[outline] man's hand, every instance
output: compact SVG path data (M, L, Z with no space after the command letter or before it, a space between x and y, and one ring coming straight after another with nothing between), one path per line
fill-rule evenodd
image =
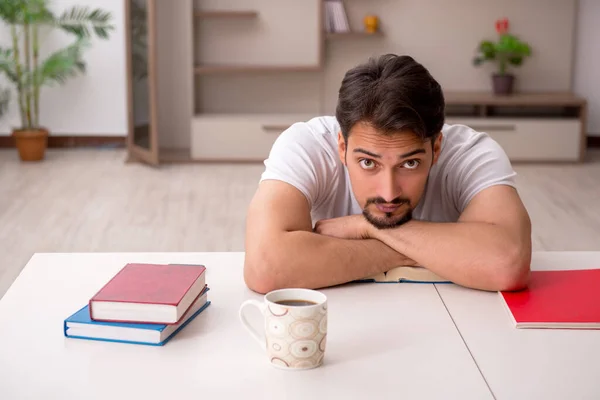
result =
M371 232L373 227L363 216L359 214L317 221L315 225L314 232L324 235L344 239L368 239L372 237Z

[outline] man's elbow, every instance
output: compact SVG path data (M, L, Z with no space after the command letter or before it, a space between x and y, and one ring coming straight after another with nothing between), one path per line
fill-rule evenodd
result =
M244 280L247 287L251 290L260 294L264 294L277 289L277 288L274 276L274 272L270 267L270 263L266 257L249 257L247 254L244 264Z
M515 291L525 289L528 285L530 273L531 251L517 248L511 253L513 254L504 258L499 264L496 275L496 285L498 291Z
M521 268L519 269L506 271L500 274L497 281L497 291L516 291L524 289L527 287L529 279L529 268Z

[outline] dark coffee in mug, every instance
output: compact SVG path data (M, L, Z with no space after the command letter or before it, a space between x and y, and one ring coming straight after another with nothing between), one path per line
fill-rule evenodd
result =
M305 300L290 299L288 300L284 300L276 301L275 303L279 305L286 306L312 306L317 304L316 302Z

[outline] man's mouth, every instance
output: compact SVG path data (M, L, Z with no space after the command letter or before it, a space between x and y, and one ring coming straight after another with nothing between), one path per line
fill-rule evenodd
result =
M378 210L385 213L392 213L398 209L401 205L397 204L383 204L377 203L379 204L375 204Z

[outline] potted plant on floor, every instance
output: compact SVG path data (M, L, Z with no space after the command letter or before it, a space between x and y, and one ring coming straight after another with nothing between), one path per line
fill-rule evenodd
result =
M69 78L85 72L85 63L83 59L83 52L89 45L89 40L94 34L101 39L108 39L110 30L114 28L110 23L112 17L109 12L98 9L90 9L84 6L74 6L66 10L59 16L54 14L49 8L49 0L0 0L0 19L8 26L10 34L10 44L8 48L0 48L0 73L4 73L10 82L14 85L20 116L20 126L12 130L21 161L38 161L44 158L49 131L39 122L39 104L41 87L62 84ZM45 29L60 29L74 36L73 42L54 52L44 59L40 59L40 37L47 34ZM0 98L0 113L2 107Z
M473 60L474 66L479 66L488 61L492 61L497 63L498 71L492 75L493 89L495 94L504 95L511 94L513 90L515 78L514 74L509 72L509 66L520 67L523 63L525 58L531 56L532 51L530 45L509 32L509 22L507 18L496 20L496 30L499 36L497 42L486 40L481 41L477 49L477 54Z

